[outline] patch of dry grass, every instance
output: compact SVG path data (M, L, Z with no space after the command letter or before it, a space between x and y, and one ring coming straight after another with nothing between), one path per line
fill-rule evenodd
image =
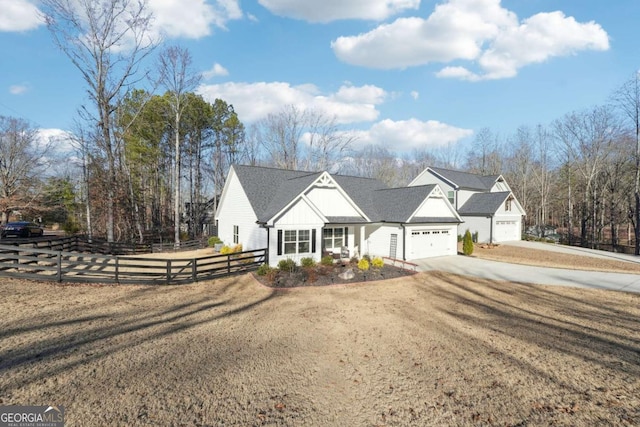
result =
M248 275L185 286L66 286L4 279L0 284L0 404L60 404L66 407L68 425L232 425L332 426L337 425L433 426L452 425L640 425L640 295L593 290L501 283L435 272L375 283L278 291L263 287Z
M594 271L599 271L640 274L640 264L636 263L606 259L586 255L574 255L557 252L526 248L509 245L497 245L490 247L483 245L475 245L473 256L484 259L519 264L538 266Z

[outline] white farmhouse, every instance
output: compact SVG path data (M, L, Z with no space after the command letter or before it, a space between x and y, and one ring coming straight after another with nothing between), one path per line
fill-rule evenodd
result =
M219 236L226 244L242 244L245 250L268 248L269 265L276 265L282 259L290 258L297 261L306 256L319 261L324 254L348 252L348 257L366 255L406 260L457 254L457 227L462 220L437 183L398 188L389 188L378 180L319 172L304 172L261 167L233 165L230 170L216 214Z

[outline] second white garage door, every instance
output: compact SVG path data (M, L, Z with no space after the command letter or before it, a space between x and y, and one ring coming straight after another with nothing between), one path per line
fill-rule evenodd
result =
M443 229L438 230L413 230L411 233L411 255L412 259L416 259L446 255L450 255L451 251L452 242L456 242L456 236L452 234L452 230Z

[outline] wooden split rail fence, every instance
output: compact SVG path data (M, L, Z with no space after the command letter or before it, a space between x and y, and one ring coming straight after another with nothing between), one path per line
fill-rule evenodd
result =
M133 255L105 255L77 251L73 242L59 239L48 242L46 247L40 242L38 247L27 247L23 245L0 245L0 277L10 277L61 282L105 283L110 284L175 284L190 283L217 278L252 270L267 262L267 249L247 251L227 255L215 254L191 258L173 257L162 258Z

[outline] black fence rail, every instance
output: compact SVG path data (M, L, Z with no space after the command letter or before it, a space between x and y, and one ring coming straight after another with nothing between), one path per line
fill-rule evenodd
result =
M267 250L263 249L222 255L218 254L187 258L165 258L122 255L106 255L28 247L16 245L0 245L0 277L10 277L61 282L105 283L110 284L175 284L190 283L222 277L252 270L267 262Z
M86 253L112 255L131 255L161 252L175 252L186 251L204 248L207 246L207 241L202 239L196 240L182 241L178 247L173 242L155 243L139 243L109 242L98 239L89 239L85 236L81 235L76 235L65 237L47 236L31 238L8 238L0 239L0 245L5 245L53 250L74 251Z

